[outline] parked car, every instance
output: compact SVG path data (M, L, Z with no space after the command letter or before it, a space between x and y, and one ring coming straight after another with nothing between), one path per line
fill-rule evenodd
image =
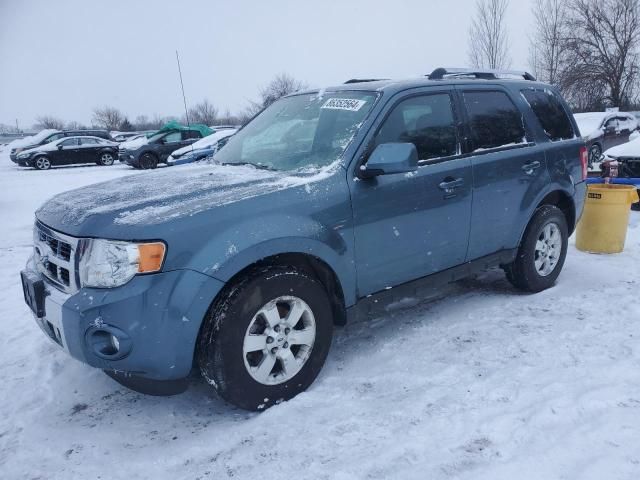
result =
M145 142L140 141L138 146L132 148L130 143L126 145L122 143L119 150L119 158L135 168L150 169L156 168L161 163L165 163L171 153L180 148L190 145L196 141L212 133L209 127L201 125L195 125L187 127L175 123L171 123L164 127L146 140Z
M502 79L500 73L437 69L428 78L354 83L292 94L273 103L235 134L216 156L216 162L124 178L63 193L48 201L36 213L33 256L21 274L25 298L42 330L71 356L105 371L132 389L178 391L187 387L185 379L195 366L222 398L241 407L258 411L295 396L314 382L329 352L334 325L375 312L406 297L414 297L492 266L501 266L515 288L534 293L552 287L563 267L568 240L582 212L586 188L587 151L569 109L555 87L537 82L525 72L520 79Z
M231 136L236 133L237 129L222 129L197 141L191 145L181 148L175 151L167 158L167 165L177 165L191 163L212 156L221 148L226 144Z
M119 132L114 135L112 133L112 137L114 141L118 142L122 142L133 139L134 138L140 135L142 135L138 132Z
M599 161L603 151L615 146L628 142L630 134L638 129L638 121L634 114L624 112L592 112L588 113L578 113L574 115L581 134L586 141L589 152L589 168L593 168L594 164Z
M10 157L13 162L18 163L17 156L20 152L41 146L64 137L85 136L89 136L98 137L107 140L113 140L107 130L99 130L93 129L91 130L65 130L61 131L57 130L44 130L29 139L29 142L11 150L10 153Z
M20 152L15 159L20 166L26 166L45 171L53 166L89 163L94 163L104 166L112 165L117 157L118 147L117 142L106 140L100 137L86 136L77 136L73 137L64 137L52 142Z

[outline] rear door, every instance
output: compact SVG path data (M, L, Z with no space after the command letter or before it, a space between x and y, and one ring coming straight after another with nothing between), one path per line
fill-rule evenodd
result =
M76 163L92 163L98 161L98 151L101 147L100 143L94 138L88 137L80 138L80 148L79 157Z
M372 149L381 144L399 142L410 142L416 146L420 160L418 170L412 173L383 175L349 182L352 198L356 252L356 266L359 296L364 296L462 264L465 259L468 243L471 208L471 173L470 160L461 155L459 143L459 116L453 90L444 88L434 89L428 88L400 96L384 109L365 142Z
M524 113L527 106L522 97L516 96L500 85L474 86L458 87L466 121L465 150L471 161L473 176L473 201L470 232L470 241L467 260L474 260L503 250L516 248L523 230L530 217L537 195L549 182L543 150L535 143L533 132L528 127Z

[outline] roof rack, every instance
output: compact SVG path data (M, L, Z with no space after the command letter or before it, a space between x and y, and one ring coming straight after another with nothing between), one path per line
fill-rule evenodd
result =
M343 83L346 84L360 83L369 82L373 82L383 80L387 80L385 79L378 79L374 78L368 79L361 79L353 78L355 79L350 79Z
M441 80L447 77L473 77L477 79L495 80L513 77L518 77L530 81L536 81L536 77L525 71L497 70L478 70L466 68L444 68L437 68L427 77L431 80Z

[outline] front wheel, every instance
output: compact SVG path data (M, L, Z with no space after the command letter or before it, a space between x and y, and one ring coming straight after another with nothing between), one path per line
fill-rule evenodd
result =
M113 165L114 161L114 155L108 152L103 152L102 154L101 152L99 159L98 164L102 166L109 166Z
M270 267L249 276L228 290L213 307L207 317L198 341L198 361L202 374L223 399L244 409L261 410L293 397L307 388L315 379L324 364L331 343L333 327L332 309L324 287L311 274L293 267Z
M158 159L153 154L149 153L144 153L140 158L140 167L143 169L155 169L158 165Z
M34 165L36 169L41 170L47 170L51 168L51 163L49 159L45 156L39 156L41 157L37 157L34 161Z
M510 264L504 267L509 281L517 288L531 292L538 292L553 286L561 271L566 257L568 242L568 230L565 217L561 210L554 206L544 205L537 210L526 229L515 260Z

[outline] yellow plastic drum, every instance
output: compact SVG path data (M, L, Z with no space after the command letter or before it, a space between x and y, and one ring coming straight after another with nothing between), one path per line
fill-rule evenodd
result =
M587 196L583 213L577 227L576 236L576 247L580 250L595 253L618 253L623 251L626 236L631 204L639 201L638 193L635 186L631 185L607 184L589 184L587 191Z

